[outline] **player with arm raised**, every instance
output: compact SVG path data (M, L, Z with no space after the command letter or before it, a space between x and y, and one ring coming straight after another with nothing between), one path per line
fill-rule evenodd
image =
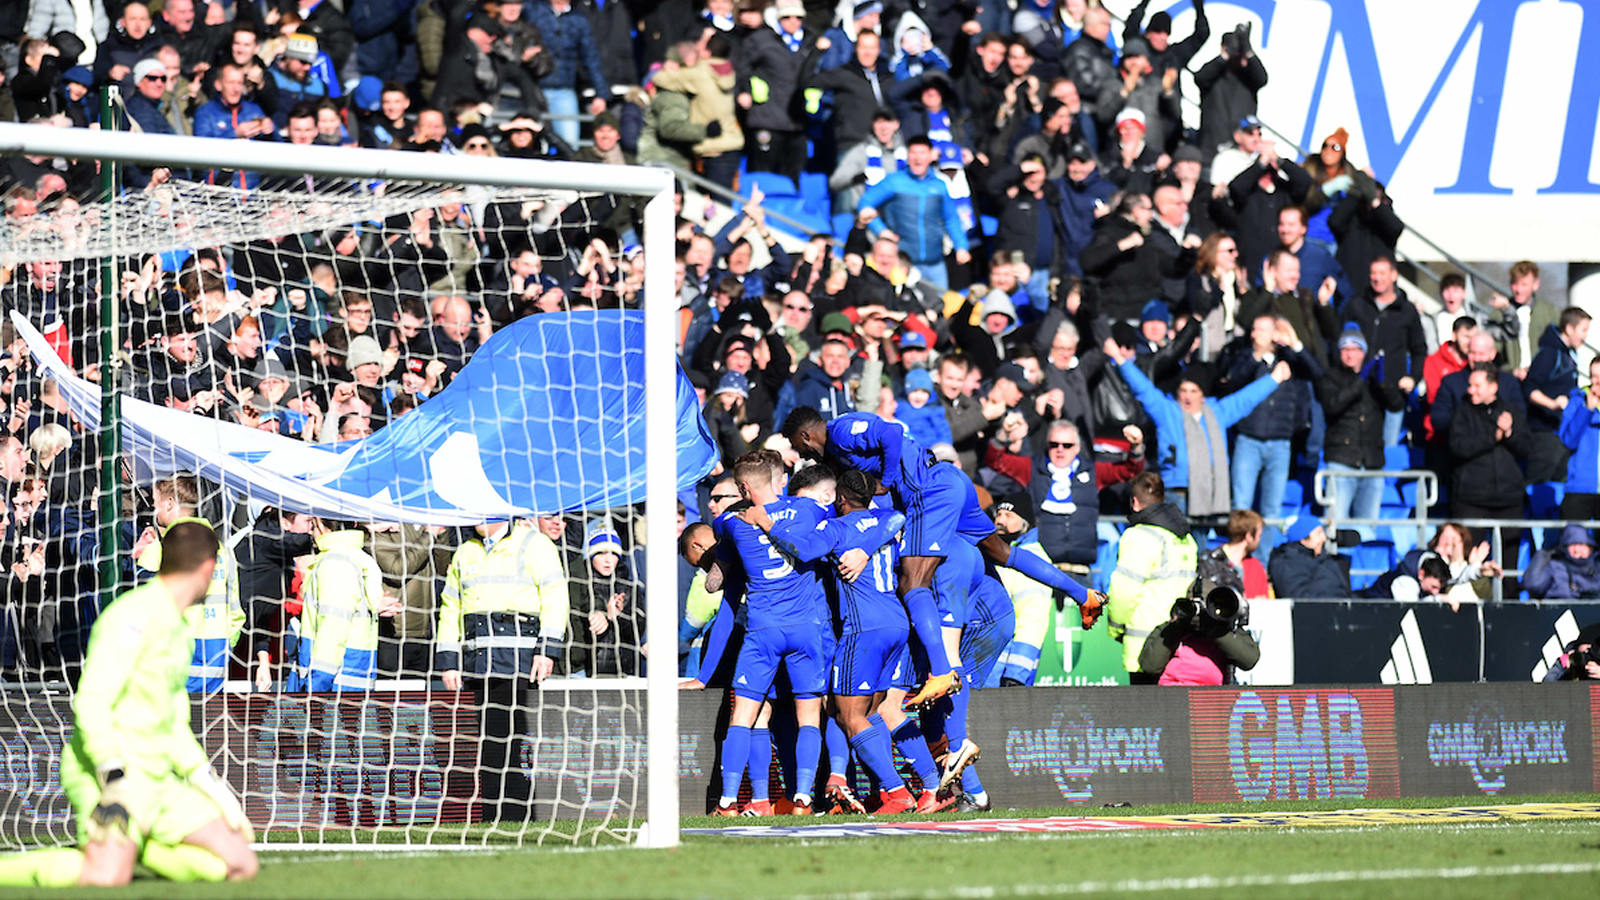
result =
M155 577L109 605L94 626L76 698L74 734L62 754L60 780L78 819L80 848L42 850L0 858L0 884L19 886L117 886L130 882L136 862L174 881L246 880L255 876L258 862L250 846L254 836L238 800L212 769L191 728L189 698L185 689L191 663L191 635L183 612L207 596L220 547L214 531L200 522L174 523L161 538L161 561Z
M912 629L927 652L929 675L921 690L906 703L919 706L950 693L959 683L945 652L937 603L933 590L934 574L956 540L965 539L977 545L987 558L1060 590L1079 604L1085 629L1094 626L1105 603L1102 593L1084 588L1052 566L1030 554L1014 552L979 507L974 486L961 470L951 465L941 465L901 428L870 413L850 413L825 422L815 408L799 407L784 422L783 433L797 453L814 460L830 460L836 468L856 468L873 477L894 496L896 507L906 515L907 523L901 550L897 590L907 609Z
M746 631L733 678L734 704L723 748L722 794L718 810L732 808L748 756L751 729L773 685L780 665L787 671L794 696L799 731L796 742L795 815L810 815L813 786L821 749L821 698L826 685L827 651L825 604L814 568L795 565L772 544L766 533L728 512L715 521L719 556L735 555L746 576ZM740 456L732 468L741 495L777 522L811 515L792 499L778 496L772 462L760 452Z

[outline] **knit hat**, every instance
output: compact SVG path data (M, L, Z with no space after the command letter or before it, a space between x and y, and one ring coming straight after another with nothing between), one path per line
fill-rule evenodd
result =
M1337 348L1341 350L1348 346L1354 346L1359 348L1365 353L1368 349L1368 344L1359 326L1354 323L1347 323L1345 330L1339 336L1337 342Z
M619 534L611 525L609 519L604 517L590 519L586 526L583 552L586 562L597 554L607 552L621 555L622 547Z
M1140 321L1141 325L1146 322L1159 321L1170 326L1172 318L1170 309L1166 303L1160 300L1152 299L1142 309Z
M1040 117L1040 123L1049 121L1065 104L1055 97L1045 97L1042 102Z
M1330 135L1324 139L1323 144L1331 143L1336 145L1340 152L1347 152L1349 134L1345 128L1339 127Z
M1146 130L1146 118L1143 112L1137 109L1129 108L1125 108L1115 117L1114 127L1118 129L1126 122L1133 122L1137 124L1142 131Z
M352 373L362 365L371 364L381 365L383 361L383 351L375 338L365 335L361 335L351 340L346 353L346 368Z
M83 66L73 66L65 71L61 76L62 81L68 83L76 83L88 87L93 87L94 77L91 70Z
M1174 151L1173 158L1173 163L1184 162L1203 162L1203 156L1199 148L1191 144L1185 144L1180 146Z
M913 369L906 373L904 382L907 394L919 390L933 393L934 385L931 373L924 369Z
M1014 362L1008 362L999 366L996 370L994 380L998 381L1002 379L1009 380L1025 393L1031 392L1033 385L1027 377L1026 371L1018 364Z
M731 371L723 374L718 382L715 393L719 394L726 393L732 393L744 398L749 397L749 382L745 375Z
M1148 59L1150 52L1150 47L1147 41L1142 38L1136 36L1128 39L1126 42L1122 52L1122 58L1125 59L1131 57L1143 57Z
M1316 517L1309 515L1298 515L1287 523L1284 530L1286 540L1290 542L1298 542L1307 538L1318 528L1322 527L1323 523Z
M253 374L258 383L269 379L279 379L292 386L293 380L287 368L281 361L276 353L268 352L262 354L262 360L254 369Z
M838 332L853 335L855 331L854 325L848 316L841 312L832 312L823 317L818 332L823 335Z
M726 343L723 348L723 359L725 359L735 351L740 350L753 355L754 344L752 340L744 336L735 336Z
M1164 11L1160 11L1152 15L1145 30L1146 34L1153 33L1171 34L1172 19L1170 14Z
M852 13L852 20L858 20L873 13L883 13L883 4L877 0L862 0L854 5Z
M1028 493L1019 491L1007 495L994 505L993 511L996 516L1003 511L1010 511L1022 518L1027 526L1031 526L1035 519L1035 508L1032 498Z
M380 109L384 82L378 77L371 75L367 75L362 77L351 95L352 102L358 110L371 113Z
M316 36L296 33L288 36L284 55L289 58L309 63L315 62L317 58L319 49Z
M136 85L151 74L168 75L166 68L158 59L148 58L138 62L133 69L133 81Z

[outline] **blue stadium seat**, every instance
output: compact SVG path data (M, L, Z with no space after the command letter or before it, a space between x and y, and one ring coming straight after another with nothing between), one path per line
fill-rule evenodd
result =
M781 197L764 201L763 206L769 210L794 220L816 232L826 234L832 233L832 224L829 217L814 215L806 210L803 200L797 196ZM788 233L804 236L780 220L773 219L769 221L773 227Z
M748 199L753 188L758 187L767 198L799 197L800 193L794 183L785 176L770 172L752 172L745 175L740 181L740 195Z
M1092 579L1094 588L1103 592L1108 589L1110 577L1116 565L1118 542L1101 539L1097 546L1097 555Z
M1393 541L1363 541L1350 551L1352 571L1359 570L1371 570L1374 574L1362 575L1352 574L1351 579L1352 588L1358 591L1367 587L1381 574L1393 568L1399 560Z
M1384 468L1390 470L1403 470L1411 467L1410 450L1406 446L1385 446L1385 459Z
M812 215L829 216L832 206L832 201L827 182L829 177L824 173L803 172L800 179L799 194L803 199L806 210Z
M854 216L848 213L842 213L831 216L832 233L842 246L847 241L854 224Z
M1285 485L1281 515L1287 518L1295 513L1305 502L1306 491L1302 482L1292 477Z

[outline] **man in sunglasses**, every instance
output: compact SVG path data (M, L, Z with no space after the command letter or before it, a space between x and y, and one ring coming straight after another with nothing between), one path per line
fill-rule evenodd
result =
M149 134L177 134L161 109L169 80L169 73L164 65L154 57L140 61L133 69L135 91L127 96L125 106L128 117L137 128ZM171 170L164 168L148 168L130 165L126 167L125 179L130 187L142 188L154 180L158 185L171 177ZM189 177L185 169L182 176Z

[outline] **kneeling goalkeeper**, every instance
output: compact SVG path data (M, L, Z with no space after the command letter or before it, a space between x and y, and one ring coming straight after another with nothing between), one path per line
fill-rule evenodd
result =
M60 780L77 816L80 848L40 850L0 858L0 884L36 886L120 886L131 881L136 861L162 877L177 881L247 880L256 875L258 863L250 844L254 836L236 797L212 769L190 726L190 705L186 687L193 646L182 612L205 597L216 561L219 539L203 522L179 522L164 535L158 576L109 604L93 628L75 703L75 729L61 759Z

